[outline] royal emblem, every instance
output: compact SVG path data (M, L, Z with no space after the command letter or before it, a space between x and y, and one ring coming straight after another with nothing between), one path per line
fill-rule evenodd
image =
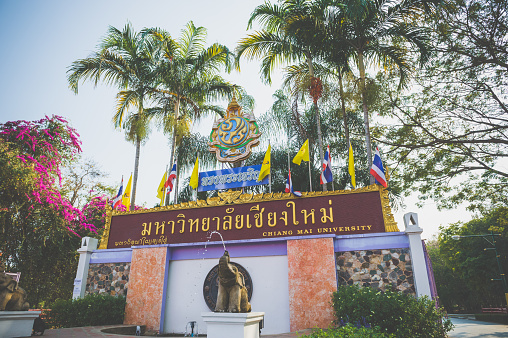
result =
M253 114L243 114L241 107L234 96L227 109L227 113L226 117L214 122L210 136L209 151L216 154L218 161L234 163L247 159L251 153L251 148L257 146L259 142L260 133Z

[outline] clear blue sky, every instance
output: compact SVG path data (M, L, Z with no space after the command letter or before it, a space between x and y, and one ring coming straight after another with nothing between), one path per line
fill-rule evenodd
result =
M22 119L33 120L54 114L66 117L81 136L84 157L94 159L109 176L106 183L117 186L122 175L127 179L134 167L134 146L124 140L123 133L114 129L111 120L115 107L116 88L100 85L95 89L91 83L80 84L78 96L72 93L67 84L66 71L73 61L87 57L95 48L109 25L120 28L130 21L137 32L145 27L160 27L177 36L188 21L193 20L196 26L205 26L208 30L207 45L219 42L233 49L240 38L246 35L246 25L251 11L263 1L245 0L237 1L229 0L199 1L151 0L136 1L130 0L91 0L87 1L49 0L40 1L28 0L0 0L0 103L0 122ZM151 207L156 203L156 190L164 170L169 161L170 149L167 137L154 130L150 139L141 150L140 169L136 202ZM280 85L280 74L274 74L274 83L271 87L263 84L259 78L257 62L243 62L242 72L225 75L226 79L244 87L256 100L255 112L258 117L267 110L272 102L272 94ZM425 237L430 238L440 224L470 218L463 212L437 213L432 203L419 211L413 204L415 198L406 200L409 208L395 213L399 228L403 231L402 214L408 211L418 212ZM200 126L199 130L209 131L211 127Z

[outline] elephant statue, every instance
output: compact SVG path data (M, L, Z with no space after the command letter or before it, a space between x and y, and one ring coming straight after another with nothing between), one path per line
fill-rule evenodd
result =
M219 266L218 271L219 279L219 283L216 307L215 308L215 312L227 312L236 313L240 312L245 313L251 311L251 306L248 300L248 293L245 284L244 276L238 270L238 268L230 263L230 257L228 251L225 251L219 260Z
M9 276L3 272L0 272L0 311L27 311L29 308L29 304L26 300L27 296L26 292L18 286L18 283Z

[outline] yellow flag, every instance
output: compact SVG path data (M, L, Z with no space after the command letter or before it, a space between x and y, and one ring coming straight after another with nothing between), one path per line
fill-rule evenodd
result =
M271 165L271 146L269 145L264 157L264 158L260 172L257 182L262 181L269 173L270 175Z
M189 185L194 189L197 189L199 182L199 170L198 157L197 157L193 171L191 177Z
M157 196L155 196L161 200L160 205L162 206L164 202L164 185L166 181L166 178L167 172L165 171L162 178L160 183L157 189Z
M132 173L127 184L124 194L122 196L122 203L126 208L127 211L131 210L130 209L131 188L132 180Z
M349 150L349 157L348 170L351 177L351 182L354 188L356 188L355 173L354 163L353 150L351 145L350 143Z
M296 155L293 160L293 163L300 165L302 160L307 161L309 161L310 160L309 155L309 150L308 139L307 139L302 146Z

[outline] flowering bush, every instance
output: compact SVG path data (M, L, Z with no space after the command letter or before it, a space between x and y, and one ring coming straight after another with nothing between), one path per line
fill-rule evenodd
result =
M67 199L63 197L58 189L62 182L61 167L72 160L73 156L81 152L79 134L61 117L57 116L47 117L37 121L11 121L0 125L0 141L3 146L3 159L18 172L17 180L30 179L23 192L31 205L28 209L33 210L37 204L47 206L59 213L65 221L65 227L74 234L78 235L77 230L97 232L97 227L93 224L88 222L86 217L81 210L73 206ZM2 199L2 208L7 211L13 206ZM14 188L19 187L14 183Z

